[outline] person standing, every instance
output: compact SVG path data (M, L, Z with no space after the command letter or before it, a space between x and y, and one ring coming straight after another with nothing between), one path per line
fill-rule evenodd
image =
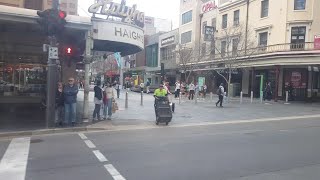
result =
M223 102L223 99L225 94L224 90L223 83L221 83L217 92L218 97L219 95L219 99L216 103L216 105L217 107L220 102L220 107L224 107L222 106Z
M269 102L270 101L272 96L271 84L272 83L268 82L265 89L265 100L266 98Z
M179 81L178 81L174 84L176 85L175 90L175 98L177 98L181 95L180 94L181 85Z
M103 103L104 105L103 110L104 120L111 120L112 114L112 103L114 100L114 92L111 84L107 84L107 85L104 90L104 94ZM108 114L108 119L107 117Z
M140 89L142 93L144 89L144 83L142 81L140 84Z
M150 92L150 83L148 79L146 84L147 88L147 90L146 91L148 95Z
M74 78L69 78L68 83L65 87L63 93L64 91L64 96L65 114L65 123L68 124L69 124L71 120L72 126L74 126L76 122L76 106L78 90L78 87L74 84L75 80Z
M102 105L103 92L102 88L99 86L101 86L101 82L99 80L94 88L94 101L95 107L93 113L93 121L97 120L99 121L101 120L100 115L101 103Z
M58 87L56 92L55 103L55 123L56 127L59 126L63 126L64 103L64 97L63 88L63 84L60 82L58 82Z
M192 83L190 83L189 88L189 101L190 99L193 100L194 99L195 89L195 85Z

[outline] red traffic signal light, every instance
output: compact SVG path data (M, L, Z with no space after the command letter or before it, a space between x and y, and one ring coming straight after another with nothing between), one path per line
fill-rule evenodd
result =
M59 11L59 15L60 19L65 19L67 15L66 12L62 11Z
M71 55L72 53L72 49L73 48L70 47L66 48L66 53L67 55Z

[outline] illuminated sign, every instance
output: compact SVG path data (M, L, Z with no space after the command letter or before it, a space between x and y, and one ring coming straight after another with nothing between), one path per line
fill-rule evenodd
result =
M202 7L202 12L205 13L213 10L218 8L218 7L215 2L216 1L212 1L205 3Z
M136 25L142 28L144 27L145 20L145 16L144 13L137 10L137 5L134 5L131 7L126 6L126 1L122 0L120 4L118 3L112 2L112 0L101 0L90 6L88 11L89 13L106 15L109 16L121 18L123 22Z

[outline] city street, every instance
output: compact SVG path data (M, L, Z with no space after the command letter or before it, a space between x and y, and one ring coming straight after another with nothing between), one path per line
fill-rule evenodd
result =
M320 157L318 153L320 149L320 123L319 118L302 118L294 120L284 120L265 122L246 122L217 125L178 127L166 127L155 129L83 133L38 136L9 139L1 139L0 144L0 179L21 180L54 180L58 179L75 180L85 180L89 179L100 180L124 180L164 180L193 180L197 179L206 180L297 180L305 179L312 180L318 180L320 176Z

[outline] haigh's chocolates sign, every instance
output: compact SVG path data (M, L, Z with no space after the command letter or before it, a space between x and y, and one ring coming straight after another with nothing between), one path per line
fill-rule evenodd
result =
M137 5L134 5L131 7L126 6L126 0L122 0L120 4L118 3L112 2L112 0L101 0L96 3L90 6L88 12L91 13L95 14L99 14L116 17L121 18L123 22L136 25L142 28L144 27L145 17L144 13L137 10Z

